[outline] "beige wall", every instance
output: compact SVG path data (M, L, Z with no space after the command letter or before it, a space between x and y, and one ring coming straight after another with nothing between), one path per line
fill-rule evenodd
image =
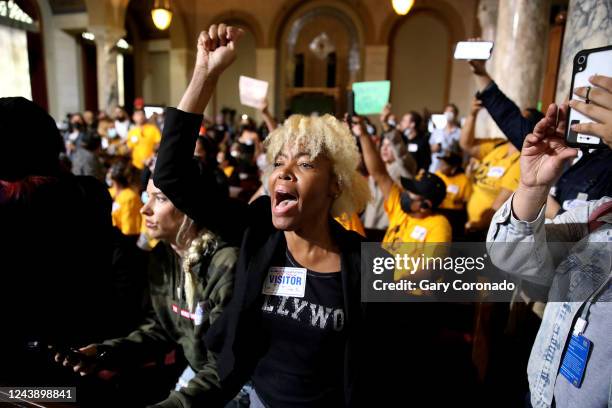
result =
M425 13L419 13L407 19L399 28L393 40L391 49L393 62L391 74L392 88L391 99L394 113L401 114L410 110L420 111L424 108L434 111L441 111L445 103L449 70L449 64L448 46L450 40L448 31L445 26L438 20Z

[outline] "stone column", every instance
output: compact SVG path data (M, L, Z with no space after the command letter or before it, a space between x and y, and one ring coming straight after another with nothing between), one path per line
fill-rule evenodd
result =
M521 108L535 107L539 98L545 58L545 50L547 42L548 24L550 9L550 0L506 0L499 3L493 75L501 90Z
M97 62L98 102L98 109L111 112L114 107L118 105L118 87L117 64L117 55L116 44L118 40L124 37L126 33L124 29L110 26L95 26L88 28L95 36Z
M574 57L579 50L608 46L612 37L612 10L609 0L570 0L568 14L563 43L555 100L559 104L569 97L572 70Z
M276 48L255 48L255 74L257 79L263 80L268 82L268 108L272 115L282 119L282 112L278 112L278 107L276 104L276 81L275 83L276 52ZM263 120L258 110L256 116L257 120Z

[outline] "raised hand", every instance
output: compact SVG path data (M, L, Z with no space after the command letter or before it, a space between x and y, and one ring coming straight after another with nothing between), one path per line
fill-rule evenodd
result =
M533 188L538 187L549 189L561 175L568 161L576 157L578 151L567 146L564 138L567 114L567 105L563 105L558 109L559 117L557 123L557 108L556 104L551 104L548 109L544 118L535 126L534 131L525 138L520 158L521 178L521 183L524 187Z
M207 75L212 75L219 76L236 58L236 46L239 39L244 33L243 29L222 24L211 26L208 31L202 31L199 36L197 44L196 70L202 70Z

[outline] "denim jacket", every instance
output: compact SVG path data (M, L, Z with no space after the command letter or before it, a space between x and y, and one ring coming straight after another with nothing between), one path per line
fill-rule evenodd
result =
M572 330L574 321L585 300L609 276L611 268L609 252L599 253L606 250L606 245L585 245L596 242L610 242L612 238L612 212L599 217L603 225L590 233L588 225L590 216L597 207L612 200L609 196L596 201L589 201L587 205L573 209L545 222L543 207L535 221L529 222L516 220L511 209L513 195L494 215L487 235L487 247L493 263L506 272L526 281L547 287L549 300L530 356L527 371L531 395L531 402L534 408L547 408L552 406L556 379L560 366L563 352ZM612 385L608 405L612 407Z

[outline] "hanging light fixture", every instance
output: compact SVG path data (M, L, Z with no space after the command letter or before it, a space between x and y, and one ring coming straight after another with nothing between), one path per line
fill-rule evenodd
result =
M414 0L392 0L392 6L395 12L399 15L406 15L410 11L414 4Z
M154 5L151 12L152 19L155 27L162 31L167 29L171 23L172 17L172 12L170 9L170 0L154 0Z

